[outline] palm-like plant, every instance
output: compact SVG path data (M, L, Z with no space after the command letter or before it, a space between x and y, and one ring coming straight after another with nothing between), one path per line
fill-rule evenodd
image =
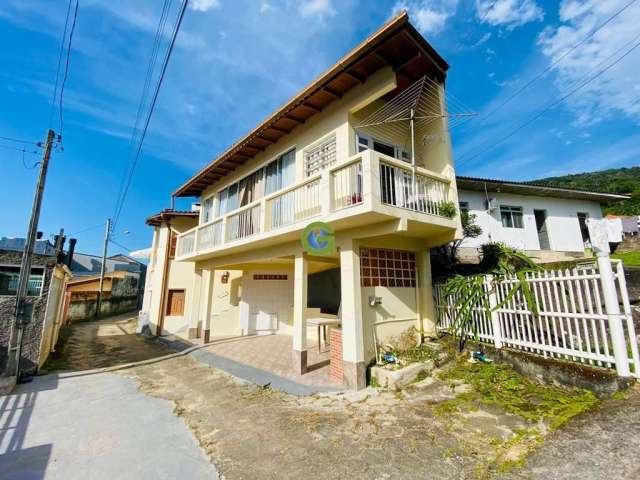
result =
M538 265L527 255L501 243L489 243L482 246L481 267L485 273L468 276L456 275L449 278L443 285L442 293L444 303L448 304L452 301L456 303L455 313L451 319L451 334L458 339L460 351L462 351L468 338L477 338L477 325L473 316L480 308L489 317L493 311L501 307L512 300L520 291L528 308L534 316L538 315L537 309L533 295L526 279L525 273L541 269ZM491 295L495 294L497 283L509 275L515 275L518 280L509 291L500 303L492 306L490 302Z

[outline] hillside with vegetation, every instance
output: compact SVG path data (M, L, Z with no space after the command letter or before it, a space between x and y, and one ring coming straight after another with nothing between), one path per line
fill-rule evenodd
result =
M631 198L622 202L618 202L608 206L604 209L605 213L610 213L620 215L640 215L640 167L622 168L562 176L544 178L530 182L539 185L611 193L630 194Z

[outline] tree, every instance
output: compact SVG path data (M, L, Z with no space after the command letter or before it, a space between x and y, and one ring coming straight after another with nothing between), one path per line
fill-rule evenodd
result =
M470 238L476 238L482 234L482 229L476 222L476 215L471 214L467 211L461 211L460 215L463 237L460 239L434 249L434 260L437 270L443 273L455 273L459 264L458 253L459 248L464 240Z

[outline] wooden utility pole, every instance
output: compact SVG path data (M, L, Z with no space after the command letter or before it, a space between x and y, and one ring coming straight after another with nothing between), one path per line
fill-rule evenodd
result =
M7 353L6 376L15 376L18 380L20 363L23 332L26 325L31 321L32 313L32 305L25 302L30 275L33 251L36 239L42 200L53 142L55 138L54 130L48 129L43 156L41 161L36 191L34 197L29 225L23 252L16 295L15 314L14 322L11 327Z
M111 229L111 219L107 219L105 230L105 234L101 267L99 287L96 309L95 317L97 318L100 313L102 299L104 280L105 273L106 267L106 261L109 241L110 237Z

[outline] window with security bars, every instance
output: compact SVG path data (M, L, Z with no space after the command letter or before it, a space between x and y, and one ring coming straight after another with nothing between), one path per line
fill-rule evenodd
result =
M305 170L306 176L310 176L332 165L336 162L336 139L335 134L315 146L304 151L305 165Z
M361 279L361 285L365 287L374 287L378 286L389 287L416 287L416 261L414 252L400 250L379 248L366 248L362 247L360 251Z

